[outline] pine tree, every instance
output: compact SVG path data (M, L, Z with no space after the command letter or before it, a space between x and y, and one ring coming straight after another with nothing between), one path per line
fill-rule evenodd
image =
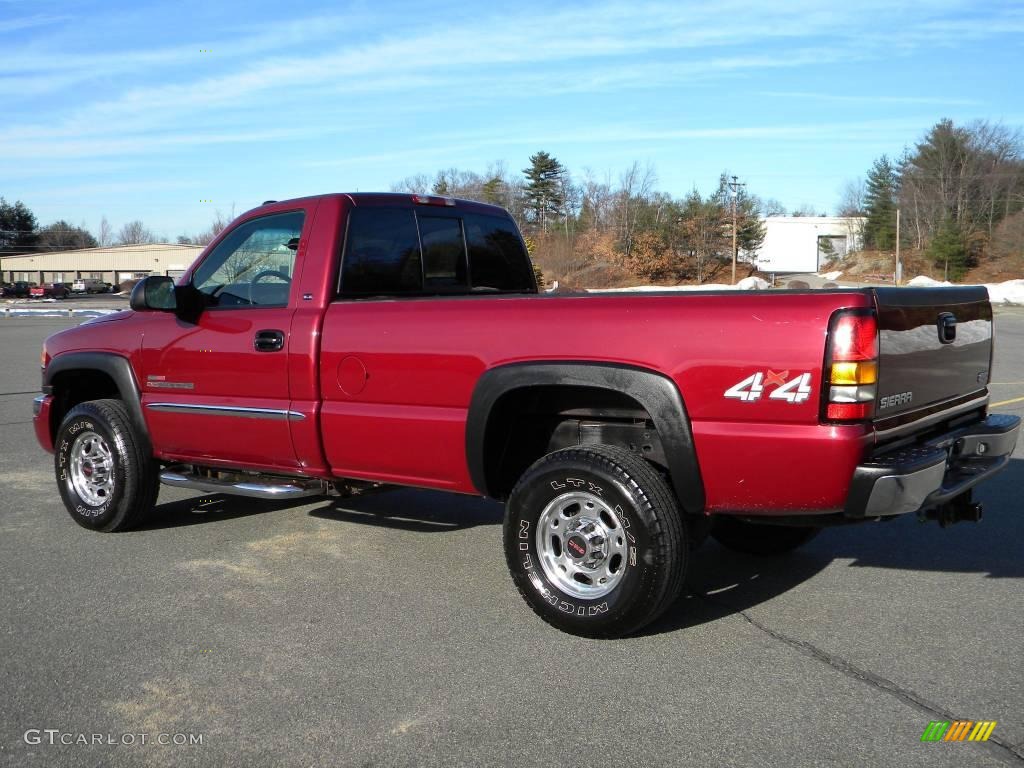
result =
M881 250L889 250L895 246L896 236L896 202L898 198L899 182L896 170L887 156L883 155L875 161L867 176L864 200L867 219L864 230L865 245Z
M83 227L75 227L63 219L41 228L38 232L38 244L46 249L55 251L60 250L90 248L97 247L98 243L94 236Z
M546 231L550 221L555 220L564 213L564 187L562 183L566 171L560 162L546 152L540 151L530 157L530 166L522 171L527 176L527 184L525 189L526 205L531 221L541 229Z
M929 244L928 253L936 266L943 269L945 279L955 281L960 279L971 265L969 255L962 236L957 226L951 219L946 218Z
M0 253L18 254L28 251L37 243L38 238L36 217L20 200L13 204L8 204L4 198L0 197Z
M482 197L485 202L497 205L501 205L504 201L506 184L503 179L497 176L492 176L483 184L482 191Z

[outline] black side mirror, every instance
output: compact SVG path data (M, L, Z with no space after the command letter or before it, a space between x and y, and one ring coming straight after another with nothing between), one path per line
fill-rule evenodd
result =
M133 287L130 297L130 309L137 311L163 311L174 312L177 308L174 279L167 276L150 276L141 280Z

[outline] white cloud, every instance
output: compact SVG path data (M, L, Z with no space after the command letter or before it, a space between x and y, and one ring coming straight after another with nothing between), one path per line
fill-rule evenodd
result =
M0 130L0 158L82 158L165 151L186 146L265 141L364 129L376 121L361 101L388 95L407 114L417 109L435 112L443 104L488 103L498 98L520 97L528 105L530 94L623 93L637 89L665 88L682 83L715 83L775 69L797 68L889 56L891 41L864 34L884 21L899 29L902 48L954 38L968 4L956 2L904 9L876 0L827 8L806 0L771 5L741 0L707 3L610 2L545 12L529 7L471 14L464 20L373 32L367 17L342 14L310 16L267 30L256 27L206 43L214 52L208 68L199 65L198 44L82 53L48 51L39 42L0 55L0 95L14 99L64 92L77 107L52 109L41 119L8 110L8 128ZM811 135L800 126L698 129L669 136L655 132L645 140L681 138L781 138ZM876 99L879 104L971 106L973 101L907 96ZM988 34L1000 35L1003 21L1013 30L1023 16L1012 8L995 8ZM778 91L780 97L856 102L865 96ZM83 102L74 100L94 79L105 84L99 96ZM967 19L971 34L985 34L983 26ZM263 119L254 129L253 115Z

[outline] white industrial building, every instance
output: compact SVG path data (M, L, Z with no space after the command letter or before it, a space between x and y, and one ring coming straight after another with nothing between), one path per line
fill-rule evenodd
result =
M758 250L748 256L763 273L816 273L826 261L844 256L862 248L862 236L865 219L861 217L790 217L776 216L763 219L766 230L764 242Z
M70 283L80 278L94 278L114 285L154 274L179 277L201 252L204 246L155 243L151 244L127 245L47 252L0 257L0 276L6 282L26 281L41 284L56 282Z

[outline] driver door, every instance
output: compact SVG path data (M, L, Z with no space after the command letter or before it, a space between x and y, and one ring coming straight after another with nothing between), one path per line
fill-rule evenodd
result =
M142 376L143 408L154 445L161 458L212 465L289 470L298 466L290 435L290 420L303 417L289 410L288 353L291 323L297 297L291 296L298 249L313 217L311 210L299 209L264 215L240 222L222 238L194 270L190 279L206 303L194 325L171 313L154 313L147 321L142 342Z

